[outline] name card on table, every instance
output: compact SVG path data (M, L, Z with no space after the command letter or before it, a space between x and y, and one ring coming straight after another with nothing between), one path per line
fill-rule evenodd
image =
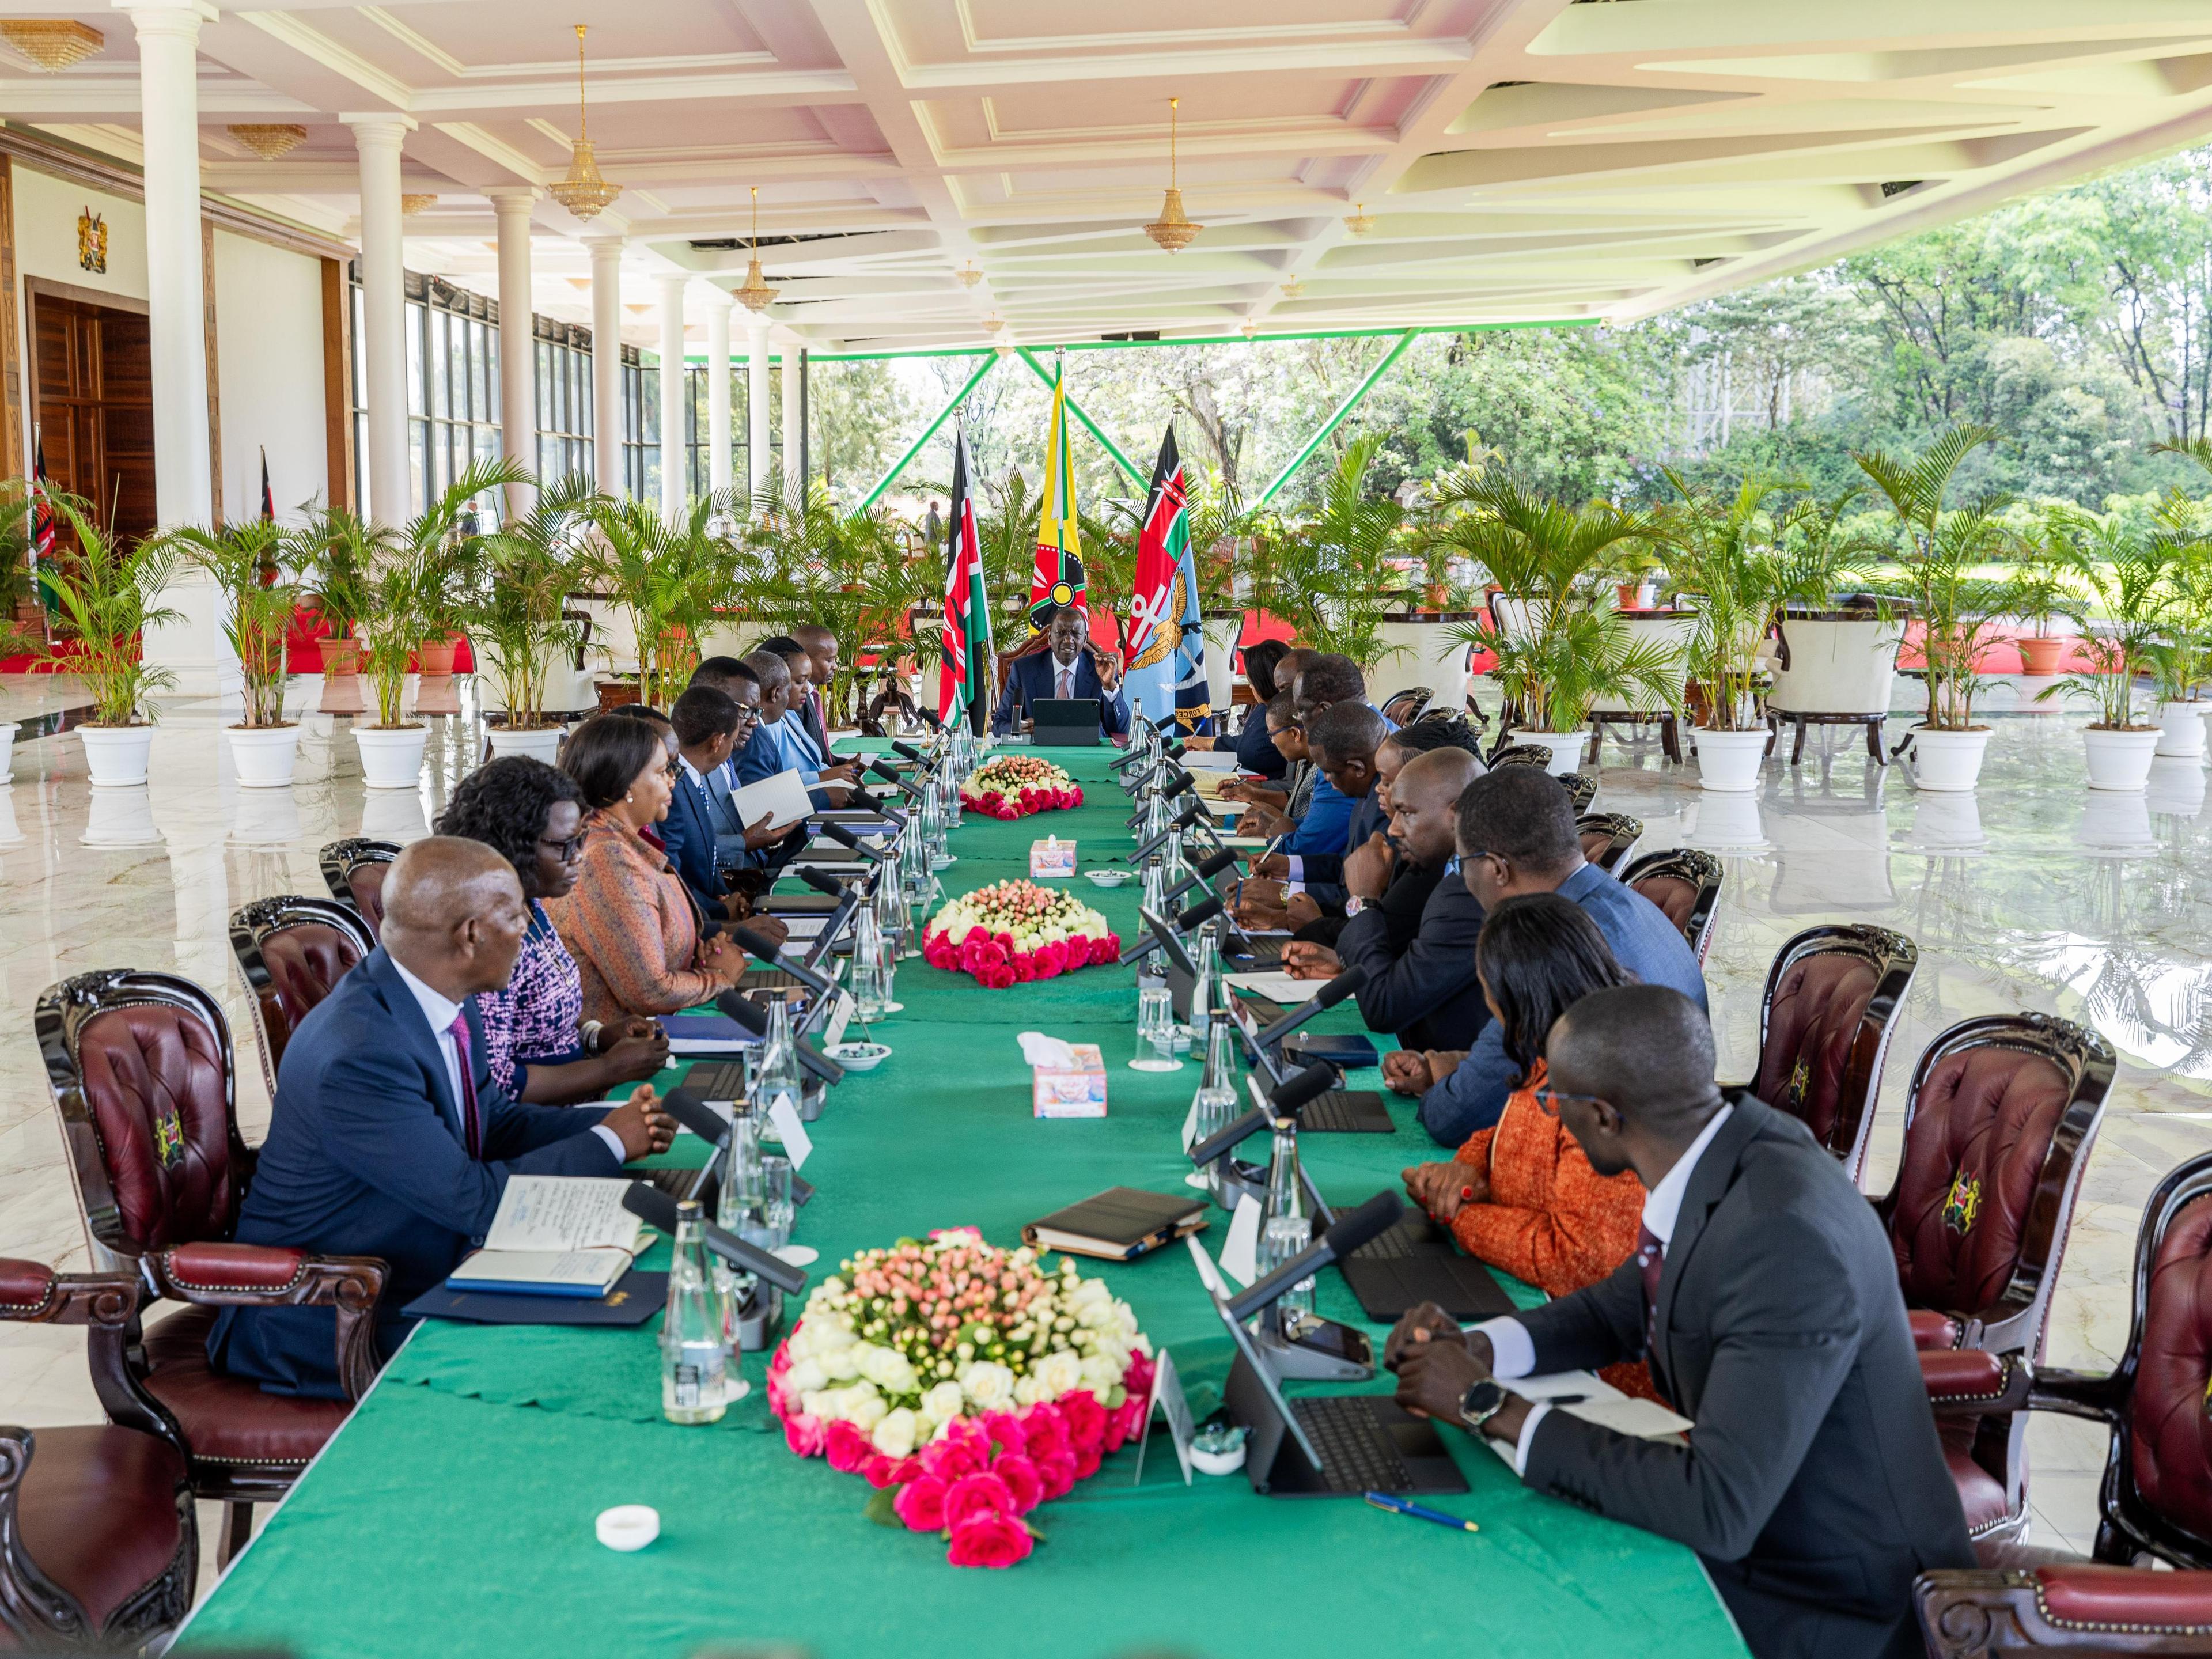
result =
M1142 1483L1146 1452L1155 1416L1164 1415L1186 1486L1194 1484L1190 1450L1194 1431L1189 1404L1170 1355L1164 1347L1155 1352L1155 1368L1150 1401L1139 1444L1133 1485Z
M811 1150L811 1139L788 1094L779 1094L771 1104L769 1115L781 1140L785 1152L794 1172L802 1168Z
M1262 1219L1262 1206L1248 1192L1240 1197L1224 1243L1219 1261L1220 1271L1247 1289L1259 1278L1256 1254Z

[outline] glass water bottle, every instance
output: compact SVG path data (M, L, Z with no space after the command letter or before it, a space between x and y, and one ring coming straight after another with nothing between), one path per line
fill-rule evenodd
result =
M1262 1277L1302 1252L1311 1241L1312 1220L1301 1178L1295 1117L1285 1116L1273 1121L1273 1139L1258 1263ZM1274 1304L1280 1324L1286 1328L1297 1318L1313 1313L1316 1283L1310 1278L1298 1282Z
M1206 1024L1204 1067L1200 1083L1194 1097L1194 1146L1227 1127L1237 1115L1236 1030L1233 1019L1224 1012L1216 1012Z
M1217 939L1211 927L1201 927L1197 933L1194 954L1194 982L1190 997L1188 1024L1194 1041L1212 1042L1206 1032L1210 1016L1218 1006L1226 1012L1226 998L1217 1003L1212 997L1218 975L1218 951Z
M755 1110L763 1125L765 1137L780 1139L769 1123L769 1115L779 1101L786 1102L796 1115L803 1105L801 1079L788 1003L780 996L768 1004L768 1024L755 1092Z
M665 1418L679 1425L718 1422L726 1409L726 1365L721 1313L708 1268L700 1203L684 1200L679 1206L663 1328L663 1403Z

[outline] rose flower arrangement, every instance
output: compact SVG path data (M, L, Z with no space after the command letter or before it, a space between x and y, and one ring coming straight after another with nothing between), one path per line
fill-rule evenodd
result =
M1083 792L1066 770L1034 756L1010 754L995 757L972 773L961 789L963 807L1002 820L1012 820L1044 810L1071 809L1083 804Z
M1042 1502L1063 1496L1141 1428L1151 1407L1152 1350L1127 1304L1114 1297L1102 1279L1082 1278L1071 1258L1048 1271L1031 1249L1000 1250L965 1228L856 1255L811 1292L804 1316L769 1360L767 1396L792 1451L864 1476L875 1490L871 1515L944 1537L951 1565L1007 1567L1029 1556L1038 1535L1024 1517Z
M1067 893L1022 878L1009 878L972 891L943 907L924 929L923 956L931 965L952 971L966 971L990 988L1002 988L1118 959L1121 944L1102 915Z

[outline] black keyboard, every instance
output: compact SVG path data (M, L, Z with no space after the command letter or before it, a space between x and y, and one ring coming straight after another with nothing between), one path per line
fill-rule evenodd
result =
M1435 1254L1434 1245L1426 1243L1432 1223L1426 1217L1410 1221L1402 1220L1352 1252L1355 1258L1367 1260L1401 1260Z
M694 1066L680 1086L703 1101L740 1101L746 1098L744 1064L740 1061L704 1061Z
M1231 947L1231 960L1240 964L1237 971L1262 971L1279 967L1284 941L1276 939L1254 940L1249 949L1238 944Z
M1297 1399L1289 1402L1297 1422L1322 1460L1320 1480L1328 1491L1346 1492L1375 1491L1389 1492L1414 1490L1418 1484L1389 1431L1382 1427L1364 1400L1357 1396L1322 1396Z
M1396 1126L1382 1105L1380 1096L1373 1092L1331 1090L1318 1096L1298 1114L1300 1128L1304 1131L1317 1132L1395 1133Z
M804 982L786 969L769 968L754 968L746 969L740 981L740 989L747 993L760 990L787 990L805 988Z

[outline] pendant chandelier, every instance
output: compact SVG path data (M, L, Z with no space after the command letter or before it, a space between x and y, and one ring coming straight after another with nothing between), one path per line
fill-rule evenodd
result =
M757 185L750 188L751 204L751 231L749 260L744 285L734 291L734 297L755 313L764 313L776 297L776 290L764 281L757 253Z
M1356 204L1356 210L1353 215L1345 216L1344 222L1349 233L1354 236L1363 236L1372 231L1376 221L1364 212L1364 203Z
M1167 253L1173 254L1190 244L1204 227L1187 217L1177 181L1176 127L1179 98L1170 98L1170 182L1166 190L1159 219L1143 227L1146 234Z
M0 37L35 69L49 73L59 72L103 50L105 36L98 28L71 20L12 19L0 22Z
M548 186L549 194L579 220L588 220L611 204L620 193L621 187L607 181L599 172L587 133L585 102L585 25L574 25L578 43L579 65L579 134L573 145L568 173Z
M232 124L226 128L229 136L265 161L275 161L307 140L307 134L305 126L290 124Z

